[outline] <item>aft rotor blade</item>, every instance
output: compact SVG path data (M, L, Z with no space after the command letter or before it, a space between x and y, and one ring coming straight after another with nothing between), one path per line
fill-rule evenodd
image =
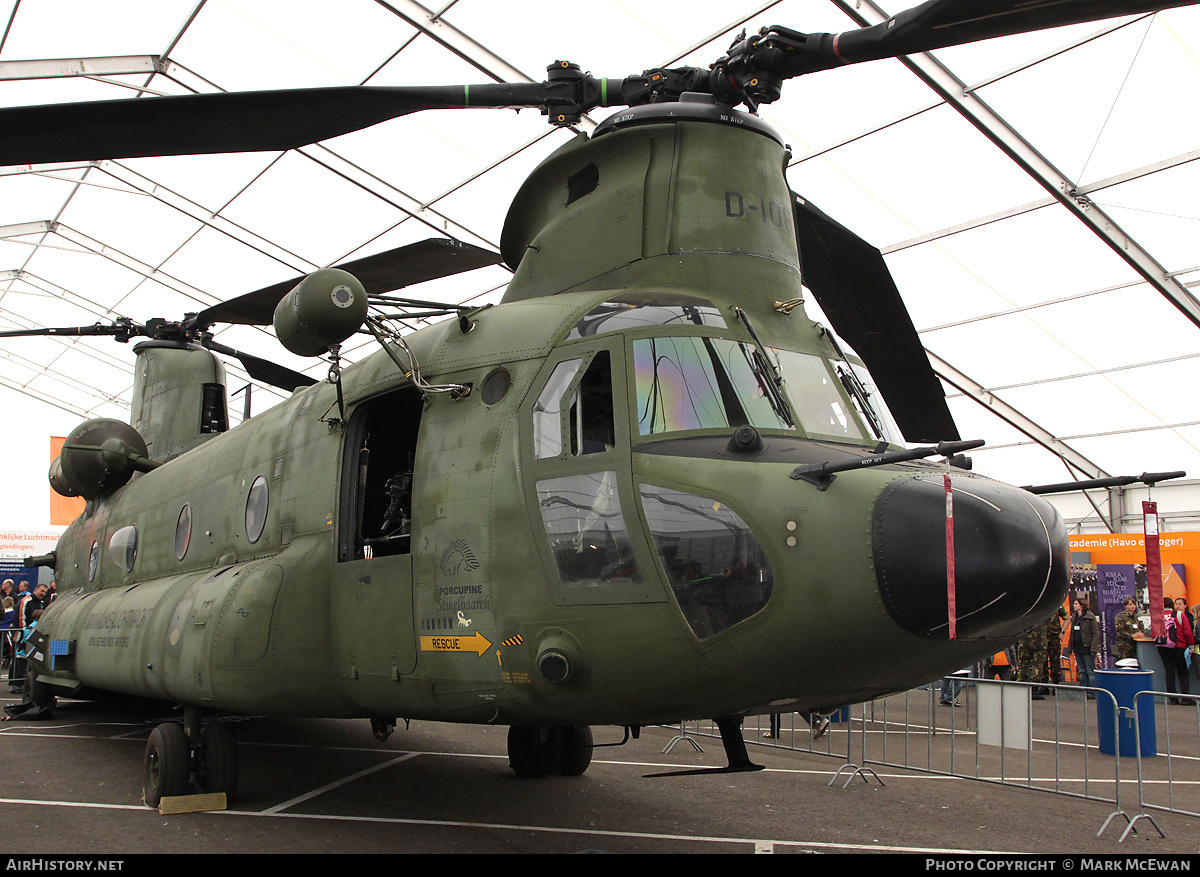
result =
M215 352L234 357L239 360L251 378L291 392L297 388L310 386L319 383L316 379L275 363L210 340L205 343L206 347Z
M836 334L860 355L906 439L912 442L957 440L959 436L940 384L880 251L841 225L805 199L793 193L794 212L803 282L813 294Z
M1029 0L1025 2L1010 0L930 0L893 16L883 23L839 34L808 34L801 49L787 51L776 70L786 78L849 64L913 54L998 37L1194 4L1198 0Z
M546 86L540 83L495 83L480 85L389 87L357 86L169 96L110 101L57 104L0 109L0 165L174 155L286 150L330 138L421 110L477 107L540 106L547 102Z
M499 263L502 259L500 254L469 244L445 238L432 238L333 266L353 274L361 283L369 295L382 294L431 280L445 277ZM304 277L300 276L243 295L201 311L188 322L189 327L205 327L217 322L252 325L271 325L275 307Z

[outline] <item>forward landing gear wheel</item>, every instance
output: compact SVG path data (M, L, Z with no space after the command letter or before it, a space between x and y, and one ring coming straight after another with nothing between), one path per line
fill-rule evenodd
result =
M592 734L589 726L548 726L542 727L510 726L508 737L508 747L510 766L520 777L540 777L552 775L573 776L582 775L590 764L592 756Z
M562 776L578 776L583 774L591 764L593 749L593 738L590 726L565 726L561 728L562 749L559 761Z
M149 807L157 808L163 797L187 794L190 771L190 752L185 732L181 726L173 723L164 723L154 728L148 741L144 759L144 780L143 799Z
M236 789L239 765L235 738L232 730L227 723L213 721L204 725L201 732L202 748L197 757L196 786L199 792L204 793L224 792L231 799Z

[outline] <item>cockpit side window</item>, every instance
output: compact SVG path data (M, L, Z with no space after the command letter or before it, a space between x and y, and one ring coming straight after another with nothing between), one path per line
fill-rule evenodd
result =
M533 523L540 523L543 535L538 542L556 598L564 604L663 602L667 597L659 577L644 574L654 564L634 499L627 410L617 389L626 386L625 339L615 337L573 344L564 349L561 360L548 362L546 377L540 389L535 386L523 409L524 432L532 477L527 494Z
M615 432L611 361L609 351L603 350L598 352L589 365L573 397L569 414L571 435L571 455L598 453L610 450L615 446Z
M562 440L561 412L562 400L583 361L577 358L558 362L533 406L533 435L535 456L539 459L555 458L561 454L563 445Z
M629 536L621 506L616 472L606 471L584 473L539 481L537 485L538 501L551 550L563 584L569 588L641 584L642 577Z
M537 459L554 459L566 453L573 457L609 451L615 447L616 435L611 354L608 350L599 350L584 367L585 358L575 358L558 362L537 398L532 410L534 452Z
M697 638L707 639L760 612L770 600L774 582L772 569L764 550L742 518L720 501L642 482L638 487L641 504L665 573L683 616Z

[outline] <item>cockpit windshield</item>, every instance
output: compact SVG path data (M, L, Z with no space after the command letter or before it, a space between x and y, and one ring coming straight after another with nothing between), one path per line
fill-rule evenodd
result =
M694 336L655 337L633 341L638 427L640 435L653 435L677 431L735 427L749 424L760 429L794 429L787 405L762 368L756 351L751 345L728 339Z

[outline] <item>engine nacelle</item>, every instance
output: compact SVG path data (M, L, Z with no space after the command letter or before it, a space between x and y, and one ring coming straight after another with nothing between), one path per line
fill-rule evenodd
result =
M362 326L367 314L367 294L361 282L350 273L336 268L325 268L308 275L279 302L274 313L273 324L277 337L287 350L301 356L318 356L349 338Z
M48 475L51 486L57 493L65 497L73 498L80 495L78 491L68 483L62 471L61 458L55 458L51 463Z
M51 486L64 496L80 496L92 500L112 492L127 483L135 471L147 471L157 465L147 459L147 445L135 428L121 421L102 418L87 421L72 431L65 441L59 459L51 466L50 475Z

